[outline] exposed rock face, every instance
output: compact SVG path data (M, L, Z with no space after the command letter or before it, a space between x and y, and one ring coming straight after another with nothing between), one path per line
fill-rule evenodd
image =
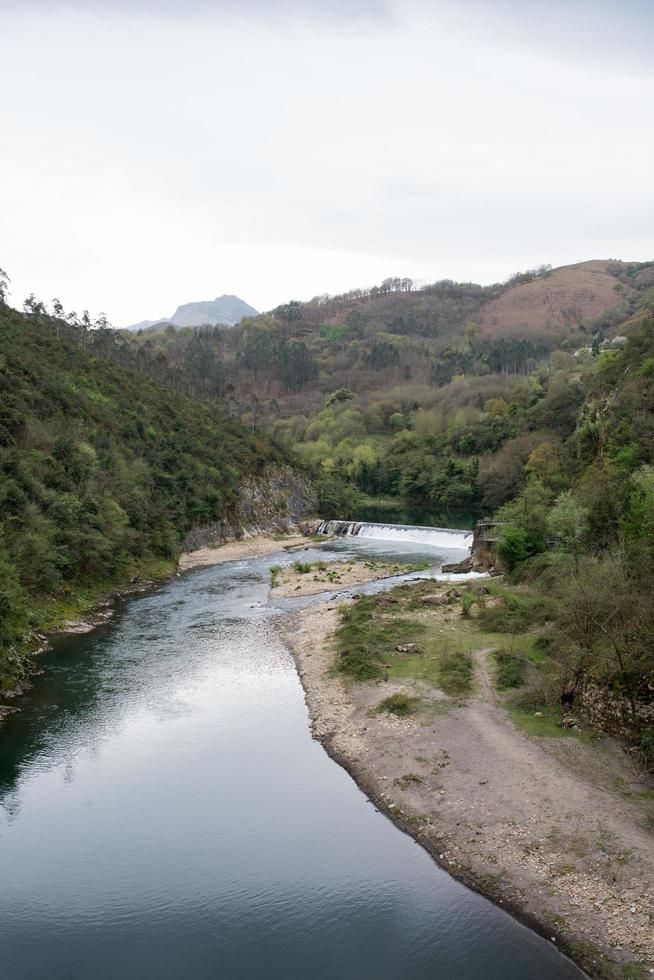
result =
M191 551L211 545L219 545L229 541L257 534L274 532L287 533L297 526L298 522L316 507L315 492L309 478L288 466L272 465L267 467L262 476L255 478L247 478L241 483L239 504L236 514L206 526L196 528L187 534L182 543L182 551Z
M637 701L635 705L636 717L634 718L631 705L628 699L616 692L592 683L587 683L581 692L580 705L581 710L592 727L598 730L627 738L632 737L636 727L647 728L654 727L654 702L647 703Z

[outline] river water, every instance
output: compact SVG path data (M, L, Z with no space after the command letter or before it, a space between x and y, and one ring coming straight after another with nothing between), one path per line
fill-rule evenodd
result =
M440 871L426 853L375 809L343 770L311 738L307 711L292 659L275 628L279 611L268 605L269 566L298 557L283 554L196 570L119 606L113 621L84 636L62 638L43 659L44 672L23 701L23 711L7 720L0 737L0 975L3 980L59 980L168 978L196 980L367 980L569 980L583 975L552 946ZM378 541L346 540L322 545L321 558L356 553L397 555L397 547ZM435 554L419 544L406 560Z

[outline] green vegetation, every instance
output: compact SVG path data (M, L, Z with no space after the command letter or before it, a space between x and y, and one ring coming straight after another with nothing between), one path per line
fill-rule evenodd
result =
M520 728L528 734L537 736L555 738L577 735L578 733L573 730L564 728L561 723L563 715L561 707L557 705L548 705L537 702L538 710L531 708L523 708L515 706L508 706L508 712L513 722Z
M270 567L271 586L274 587L276 586L280 575L282 571L282 566L276 565Z
M494 652L494 657L497 668L495 678L495 682L498 690L502 691L513 688L521 687L524 683L526 662L523 655L509 650L502 649Z
M445 650L441 654L438 671L439 685L444 692L452 696L460 697L469 693L472 685L473 669L473 660L471 654L460 652L456 653Z
M562 447L555 487L551 468L526 467L521 491L498 511L497 520L505 522L497 549L519 587L504 594L497 605L480 611L479 622L487 628L517 633L545 625L541 649L548 659L548 698L552 702L564 692L569 704L588 682L622 697L623 711L622 726L630 729L643 760L654 768L654 741L638 705L652 702L654 615L650 575L654 561L654 381L647 366L654 353L654 321L644 314L632 323L625 345L598 360L587 380L586 391L573 428ZM517 548L518 535L525 547Z
M567 444L595 371L609 365L612 352L601 352L601 344L626 318L640 315L654 281L654 263L630 264L608 263L601 269L578 268L575 283L559 270L539 269L489 287L444 281L418 289L410 280L392 277L377 287L334 297L321 296L308 303L292 302L231 328L174 329L159 327L134 335L117 334L102 341L109 355L180 387L197 398L222 401L251 428L265 430L313 469L321 496L321 516L398 522L466 525L512 499L521 490L525 467L544 476L554 494L565 489L575 454ZM515 564L538 548L543 541L521 531L510 543ZM598 316L585 312L578 298L587 286L597 299L600 280L606 312ZM560 288L561 301L551 309L548 293ZM642 362L641 375L648 378L648 361Z
M494 603L481 603L477 619L478 623L485 631L490 632L517 634L525 632L532 627L543 625L553 614L552 603L544 596L531 590L494 586L493 591Z
M404 790L408 789L413 784L420 784L424 783L424 779L416 773L409 772L394 780L395 785ZM388 701L392 699L385 699Z
M396 645L415 641L421 638L427 628L420 621L383 616L384 596L363 596L341 611L341 624L335 634L338 655L337 670L358 680L380 679L384 673L384 666Z
M417 700L408 697L405 693L397 692L381 701L375 709L377 713L390 713L400 717L406 717L414 710Z
M471 655L474 639L469 627L455 628L449 623L425 621L422 597L434 593L435 583L414 583L398 587L387 594L362 597L341 610L341 624L335 634L338 670L357 680L379 679L384 676L400 679L413 678L425 681L454 697L462 697L470 692L473 674L473 660ZM410 614L419 609L422 613L422 619ZM409 652L404 652L401 648L409 646Z
M284 461L284 454L237 422L90 352L100 340L34 310L27 317L0 303L0 684L7 689L19 683L25 668L22 643L26 632L47 628L88 608L103 592L171 571L185 531L236 514L240 479L261 474L267 463Z
M654 766L652 732L640 720L638 705L652 700L654 611L649 580L654 554L654 263L603 262L561 270L537 269L490 287L442 282L419 289L408 279L390 278L374 289L286 304L232 328L154 329L134 336L111 330L104 319L49 314L32 296L25 318L2 307L3 352L0 367L0 465L3 471L0 546L0 640L6 650L38 620L47 597L77 594L83 580L117 582L140 574L150 561L170 560L185 529L231 512L240 475L259 472L267 460L291 453L314 474L323 517L468 525L488 513L501 525L495 552L513 586L493 593L493 602L466 594L461 609L469 630L520 637L520 651L541 671L544 703L572 698L589 681L624 698L635 743ZM392 658L394 626L377 611L367 623L345 624L339 669L366 678L409 669L436 680L447 635L425 641L420 663ZM179 392L226 409L230 418L182 398ZM400 643L425 624L406 618ZM595 297L590 307L578 299L588 287ZM272 435L277 450L258 434Z
M472 592L465 592L462 597L462 614L465 618L469 618L471 615L472 609L476 602L476 595Z

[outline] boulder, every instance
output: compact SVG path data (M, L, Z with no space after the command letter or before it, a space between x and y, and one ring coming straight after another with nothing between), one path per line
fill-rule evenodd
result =
M443 565L441 571L445 572L461 574L470 572L474 570L473 555L469 556L461 562L448 564Z

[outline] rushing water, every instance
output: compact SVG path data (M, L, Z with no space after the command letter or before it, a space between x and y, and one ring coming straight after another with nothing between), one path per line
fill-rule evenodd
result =
M583 975L552 946L446 876L420 847L377 812L346 774L311 739L302 691L290 655L281 643L267 598L270 565L281 561L277 555L195 571L120 606L113 622L85 636L62 639L43 660L44 672L25 699L22 712L7 720L0 737L0 976L5 980L59 980L173 978L180 980L305 980L391 980L567 980ZM345 551L380 551L380 542L338 542L322 548L338 558Z
M386 542L400 542L406 546L425 545L432 549L437 549L440 554L460 550L469 551L473 540L473 533L469 531L427 526L359 522L336 520L327 520L319 524L318 533L357 537L372 538Z

